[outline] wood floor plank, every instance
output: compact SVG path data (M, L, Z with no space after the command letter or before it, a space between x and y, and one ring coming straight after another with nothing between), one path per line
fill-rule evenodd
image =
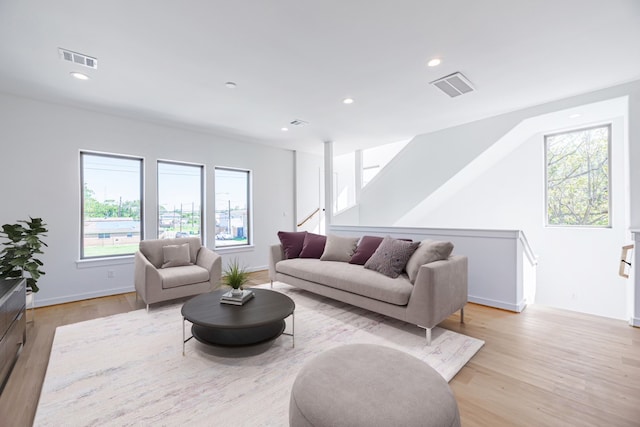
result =
M463 426L616 426L640 426L640 329L629 327L626 322L546 307L534 305L519 314L469 303L465 311L465 324L459 324L459 314L450 315L440 326L484 340L486 344L450 383L458 402ZM0 426L32 426L56 328L64 325L144 308L144 304L131 293L36 309L36 322L28 324L27 342L0 399ZM250 285L269 282L267 271L251 274Z

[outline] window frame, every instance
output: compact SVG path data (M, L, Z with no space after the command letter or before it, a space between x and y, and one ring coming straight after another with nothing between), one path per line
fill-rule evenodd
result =
M214 169L213 179L214 185L214 228L213 245L216 250L229 250L246 248L253 246L253 171L249 169L223 166L215 166ZM242 172L247 174L247 187L246 191L247 203L247 230L245 230L247 237L247 243L226 245L218 246L217 243L216 221L215 217L218 210L217 201L215 195L217 195L217 170L236 172Z
M85 193L84 189L85 177L84 164L85 166L85 155L111 158L114 159L138 160L140 164L139 190L140 198L140 241L144 240L145 228L144 193L144 158L139 156L84 150L80 150L79 154L80 190L80 243L79 247L80 251L80 260L90 260L111 259L121 257L133 257L135 253L117 254L111 255L85 256L85 235L84 231L85 215Z
M612 200L612 161L611 157L612 145L612 123L605 123L584 127L576 128L569 130L544 135L544 205L545 209L544 214L544 226L550 228L577 228L600 229L611 229L613 225ZM549 206L548 163L548 139L552 137L568 134L588 131L602 128L607 128L607 163L608 171L607 176L608 208L608 225L569 224L549 224Z
M205 197L205 186L206 182L205 177L206 172L205 165L202 164L185 162L170 160L158 159L156 163L156 209L157 213L156 217L157 225L157 238L159 238L160 220L160 182L159 178L160 174L159 165L162 163L172 165L198 167L200 168L200 234L201 242L205 243L205 227L206 229L205 206L206 202Z

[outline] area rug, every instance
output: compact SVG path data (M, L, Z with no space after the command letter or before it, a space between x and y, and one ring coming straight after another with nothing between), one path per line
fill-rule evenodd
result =
M34 426L131 426L136 425L287 426L290 391L296 375L305 363L325 350L351 343L371 343L395 348L415 356L434 368L448 381L464 366L483 345L483 341L436 327L432 333L432 345L427 348L423 330L415 326L275 282L274 289L287 294L295 301L295 349L290 336L282 335L270 344L246 349L226 350L216 349L193 340L187 342L183 357L181 304L136 311L60 327L56 331L49 364L39 402ZM292 326L288 320L287 331Z

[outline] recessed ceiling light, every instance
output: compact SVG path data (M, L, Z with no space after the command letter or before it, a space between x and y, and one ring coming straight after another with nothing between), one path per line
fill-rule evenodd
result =
M233 89L237 87L237 84L234 82L228 81L230 82L226 82L225 85L228 88Z
M75 78L81 80L88 80L90 79L89 76L79 72L71 72L70 75Z
M572 114L568 117L571 119L577 118L581 116L581 114L577 113L573 113L575 114Z
M346 98L341 101L345 104L350 104L354 103L354 99L350 98Z
M429 67L433 67L437 66L441 64L441 59L437 58L433 58L435 59L431 59L427 64Z
M282 126L281 131L285 132L289 130L287 127L283 127Z

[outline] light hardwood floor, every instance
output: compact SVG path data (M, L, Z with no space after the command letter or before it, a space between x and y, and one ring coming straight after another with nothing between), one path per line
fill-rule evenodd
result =
M486 344L450 383L458 402L463 426L640 426L640 329L629 327L626 322L533 305L518 314L469 303L465 311L465 324L461 325L457 314L444 321L440 326L484 340ZM55 329L58 326L143 308L143 303L137 300L134 293L125 294L37 309L35 323L28 324L26 345L0 398L0 426L28 426L32 424L49 357ZM252 274L252 284L268 282L266 271Z

